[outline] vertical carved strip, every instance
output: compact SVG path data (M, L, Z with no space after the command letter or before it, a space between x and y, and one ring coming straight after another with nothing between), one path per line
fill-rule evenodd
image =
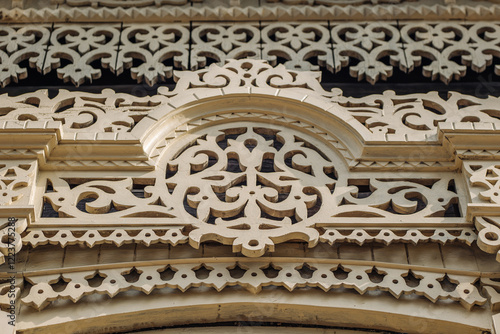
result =
M37 171L37 161L28 161L0 161L0 264L5 262L5 256L12 256L20 251L22 243L20 234L26 229L33 210L34 194L34 183ZM15 251L13 255L12 251L13 247Z

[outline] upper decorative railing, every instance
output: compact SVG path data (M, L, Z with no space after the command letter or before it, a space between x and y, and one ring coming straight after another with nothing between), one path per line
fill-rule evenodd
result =
M323 68L340 76L345 75L342 68L348 68L350 76L373 83L390 78L397 68L407 74L420 68L423 76L446 83L459 79L472 72L482 73L487 70L500 74L500 65L493 65L500 57L500 24L496 22L459 23L453 22L427 23L418 22L388 23L335 23L326 21L311 23L282 22L276 23L220 23L216 25L196 23L191 26L183 24L113 24L71 25L67 24L27 26L0 25L0 82L2 86L27 78L30 66L45 74L55 70L60 79L79 85L99 79L104 71L112 71L116 76L127 70L133 79L152 85L163 82L172 77L174 69L198 69L215 62L221 64L230 59L253 58L267 60L273 65L283 63L289 70L316 70Z

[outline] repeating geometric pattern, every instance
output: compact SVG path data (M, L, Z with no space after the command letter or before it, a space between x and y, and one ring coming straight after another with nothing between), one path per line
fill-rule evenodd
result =
M21 299L22 303L40 311L56 299L69 299L76 303L85 295L98 294L106 294L112 298L122 291L137 290L149 295L154 290L166 287L185 291L191 288L203 286L210 287L220 291L229 286L240 286L254 293L259 292L265 286L281 286L290 291L302 287L314 287L327 291L345 288L354 290L361 294L371 290L383 290L398 298L405 294L413 294L423 296L434 303L439 300L458 301L461 305L470 310L474 305L483 305L487 302L474 284L480 277L451 274L444 272L430 272L380 266L372 266L334 263L282 262L279 260L271 262L221 262L186 264L166 263L162 265L127 267L86 271L65 272L61 274L25 277L33 285L27 295Z
M401 22L343 23L323 21L314 22L244 23L220 22L216 24L198 23L191 25L176 23L110 25L106 24L85 25L57 24L51 31L49 26L25 27L0 26L4 33L0 37L0 81L3 86L27 77L25 59L29 58L29 66L34 67L45 74L56 68L59 78L79 85L100 78L102 69L108 68L117 75L129 68L133 79L153 85L172 77L174 69L198 69L215 62L221 64L230 59L254 58L267 60L273 65L280 63L289 69L312 70L323 68L336 73L347 67L352 77L372 83L391 77L396 67L406 73L421 69L424 76L447 83L461 78L471 71L482 73L500 57L500 24L496 22L479 22L471 23L443 22L429 23ZM500 75L500 67L496 64L495 73Z
M215 22L226 21L231 22L254 21L258 20L265 21L292 20L303 21L317 20L327 21L333 17L339 21L354 21L363 22L367 21L404 20L435 20L458 21L465 17L469 20L498 20L500 9L497 0L469 1L444 0L435 1L421 0L403 1L393 4L378 0L378 4L368 3L368 1L358 0L356 5L345 5L349 0L344 0L340 3L328 6L322 5L315 6L301 5L296 6L269 4L261 2L259 6L228 6L227 2L211 1L205 0L204 5L192 6L187 5L181 6L161 5L157 7L154 3L161 3L161 0L147 0L148 6L140 7L126 7L125 3L134 4L128 0L121 0L122 6L118 7L108 6L101 7L92 5L94 1L86 0L86 6L55 5L48 9L44 2L29 2L32 7L20 8L20 0L15 0L19 8L3 9L3 17L6 22L26 22L33 23L50 21L63 23L68 21L105 22L109 21L134 23L152 22L183 22L196 21ZM387 0L391 2L397 2L400 0ZM140 4L144 4L143 0L138 0ZM54 0L60 2L66 0ZM112 4L111 0L106 2Z
M53 2L60 4L65 4L69 6L81 7L81 6L104 7L109 7L113 8L118 7L126 8L133 7L144 7L154 5L158 6L165 5L184 5L192 1L195 2L200 2L203 0L153 0L155 1L149 0L56 0Z

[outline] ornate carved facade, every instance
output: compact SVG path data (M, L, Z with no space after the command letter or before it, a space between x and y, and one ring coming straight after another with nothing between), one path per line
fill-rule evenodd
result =
M119 333L236 332L243 326L250 332L325 333L362 333L366 331L405 333L500 333L500 46L500 4L495 1L334 1L232 1L60 0L43 3L3 0L0 29L0 313L1 333Z

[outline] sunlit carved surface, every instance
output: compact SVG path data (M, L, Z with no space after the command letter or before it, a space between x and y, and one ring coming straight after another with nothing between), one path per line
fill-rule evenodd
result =
M33 285L28 295L21 299L23 303L40 310L49 305L51 301L58 299L71 299L74 303L86 295L99 293L106 294L112 298L120 292L134 289L150 295L153 290L167 287L185 291L191 288L202 286L208 286L220 291L229 286L241 286L250 291L256 293L266 286L281 286L290 291L302 287L317 287L325 291L347 288L356 290L360 294L376 289L388 290L396 299L405 294L421 295L433 302L441 299L458 301L465 307L469 309L476 305L482 305L487 301L473 284L477 281L478 277L461 275L448 275L442 272L413 271L401 268L392 268L333 263L325 263L283 262L279 260L273 263L263 262L258 263L234 262L225 262L186 264L167 264L152 266L125 267L113 269L68 272L61 275L27 277L28 281Z
M386 80L399 70L406 73L419 70L424 77L449 83L473 72L481 73L489 69L498 75L500 70L495 63L500 56L500 27L498 22L476 22L472 23L440 22L433 23L415 22L388 22L352 23L322 21L261 23L254 21L246 23L222 22L216 25L208 23L196 23L192 25L181 23L136 24L128 23L122 25L106 24L80 25L59 23L52 28L46 25L36 26L0 26L0 81L2 86L24 79L28 76L27 64L45 75L55 68L59 78L77 85L94 81L101 77L103 71L110 71L118 75L130 68L130 77L139 82L145 82L150 86L165 81L172 76L173 69L198 69L215 62L221 65L227 60L249 58L268 60L273 65L281 63L289 69L306 70L323 68L341 77L344 73L341 68L348 68L349 76L373 83L382 80Z

